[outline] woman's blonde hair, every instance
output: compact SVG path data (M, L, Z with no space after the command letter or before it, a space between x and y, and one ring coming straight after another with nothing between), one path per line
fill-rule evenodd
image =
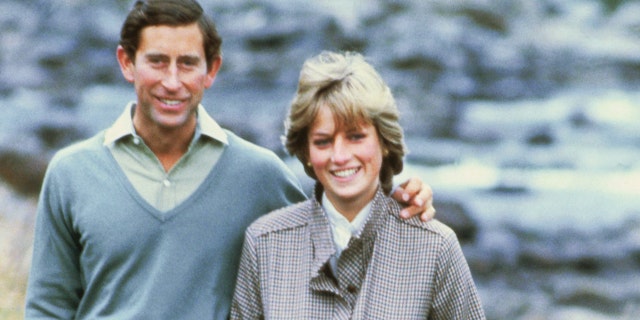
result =
M284 145L289 153L296 156L303 164L307 175L317 181L317 178L312 168L307 165L309 153L308 138L309 130L315 119L319 109L323 106L329 106L339 127L349 129L364 123L371 124L376 128L384 156L380 176L381 186L386 193L391 192L393 176L403 170L403 158L407 151L403 139L403 131L398 121L399 113L394 99L389 88L376 71L360 54L352 52L338 53L325 51L305 62L300 73L297 92L292 102L285 125ZM322 188L317 186L316 191Z

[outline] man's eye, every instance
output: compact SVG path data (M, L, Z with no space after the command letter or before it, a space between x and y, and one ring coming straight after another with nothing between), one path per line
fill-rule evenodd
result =
M364 134L356 133L358 134L351 134L349 135L349 139L355 141L363 139L367 136Z
M198 65L199 64L199 60L195 58L184 58L186 59L181 59L180 63L184 66L187 67L193 67Z

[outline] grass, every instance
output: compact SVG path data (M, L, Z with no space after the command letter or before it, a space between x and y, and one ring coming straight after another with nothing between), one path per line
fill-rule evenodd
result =
M35 215L36 203L35 199L19 197L12 193L4 185L0 184L0 309L0 319L12 320L24 318L24 305L26 289L26 284L31 258L31 253L33 238L33 219Z

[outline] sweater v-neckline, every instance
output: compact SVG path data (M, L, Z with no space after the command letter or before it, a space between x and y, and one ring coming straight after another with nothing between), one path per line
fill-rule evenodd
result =
M162 223L169 221L185 210L185 208L191 205L191 203L205 191L212 182L219 178L214 176L221 174L221 170L217 170L218 167L226 166L229 158L230 158L229 153L231 141L229 138L228 145L224 145L220 157L215 165L211 169L207 176L197 188L189 196L176 206L166 211L161 211L155 207L145 199L142 196L127 177L123 169L108 149L109 148L104 148L104 150L108 155L120 181L124 185L127 190L127 193L137 202L152 216L157 220Z

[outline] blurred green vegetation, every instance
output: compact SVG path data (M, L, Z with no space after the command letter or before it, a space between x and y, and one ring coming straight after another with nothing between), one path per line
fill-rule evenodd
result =
M4 187L0 186L0 233L0 278L0 320L24 319L24 305L26 290L26 285L32 253L33 231L33 217L35 213L36 200L32 198L25 198L9 200L6 196ZM11 211L11 215L6 214Z
M608 13L612 13L616 11L622 4L633 1L637 1L635 0L597 0L602 3L603 7L607 10Z

